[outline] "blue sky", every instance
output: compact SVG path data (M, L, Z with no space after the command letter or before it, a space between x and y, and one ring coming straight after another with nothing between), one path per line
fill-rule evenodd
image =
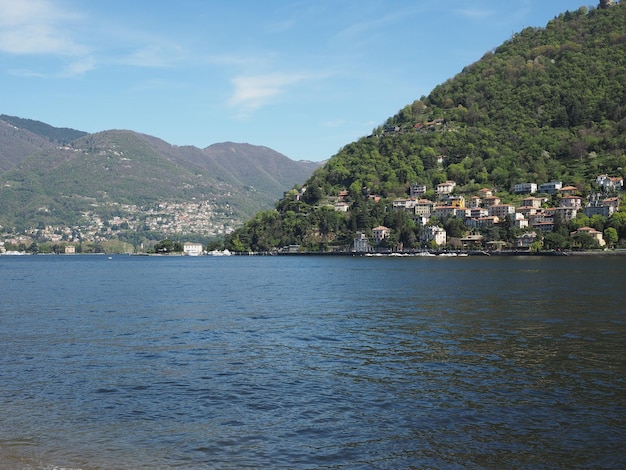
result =
M367 134L407 104L414 102L526 26L543 26L560 13L599 2L576 0L317 0L295 1L271 0L182 0L172 1L138 0L0 0L0 113L38 120L59 127L70 127L90 132L112 129L129 129L159 137L172 144L204 147L217 142L232 141L267 146L295 160L325 160L343 146Z

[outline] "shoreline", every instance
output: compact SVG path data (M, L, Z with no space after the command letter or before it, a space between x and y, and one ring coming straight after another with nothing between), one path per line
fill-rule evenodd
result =
M366 252L337 251L329 252L310 251L292 252L231 252L229 256L339 256L362 257L454 257L480 256L487 257L493 256L498 257L557 257L580 256L626 256L626 249L613 250L565 251L541 251L537 252L519 251L459 250L434 250L412 251ZM102 256L106 257L115 256L150 257L216 257L216 255L206 254L195 256L191 256L180 253L170 253L166 254L158 253L76 253L70 254L9 252L11 253L0 253L0 257L31 256L65 256L69 257L84 256Z
M240 256L341 256L364 257L454 257L480 256L487 257L493 256L498 257L556 257L579 256L626 256L626 250L609 250L603 251L599 250L581 251L541 251L537 252L523 251L499 251L477 250L423 250L425 251L369 252L309 252L305 251L301 252L257 252L233 253L233 255Z

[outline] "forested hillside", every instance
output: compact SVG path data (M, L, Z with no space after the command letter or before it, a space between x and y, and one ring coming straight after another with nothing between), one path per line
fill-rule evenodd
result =
M104 242L123 241L138 247L167 237L206 240L220 236L238 226L258 211L272 206L285 190L310 176L320 163L294 161L270 148L230 142L212 145L204 149L188 146L174 146L156 137L125 130L112 130L89 134L71 129L56 128L39 121L0 115L0 251L31 247L30 251L53 247L61 251L66 243L99 245Z
M602 6L565 12L542 28L526 28L426 96L408 105L367 136L347 145L321 168L300 188L296 188L277 203L275 211L263 211L226 241L230 249L265 250L296 244L309 250L346 249L359 231L370 236L374 227L384 225L392 230L385 246L394 247L401 241L403 248L423 246L423 228L405 211L392 211L393 199L408 197L411 184L426 185L427 191L422 196L435 202L442 198L436 192L437 185L446 181L455 181L454 194L469 198L482 188L489 188L505 203L520 204L522 198L512 193L517 183L558 181L576 187L578 197L586 198L597 191L596 178L600 173L623 178L626 174L626 1ZM500 233L485 234L488 238L510 242L516 233L500 227ZM556 223L562 234L586 221L581 210L573 224ZM448 236L462 236L473 230L461 227L448 231ZM557 196L550 195L542 204L558 206ZM348 212L337 210L336 202L348 203ZM598 229L608 229L609 221L596 222ZM446 227L450 220L430 221ZM623 229L618 235L626 237Z

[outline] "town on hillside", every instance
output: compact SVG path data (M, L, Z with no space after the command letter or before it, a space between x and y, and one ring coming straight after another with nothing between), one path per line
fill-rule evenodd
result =
M69 226L58 226L44 225L29 229L21 233L5 232L0 244L0 254L13 253L35 253L42 252L65 253L132 252L150 250L150 240L145 239L145 234L151 234L158 239L173 237L182 239L195 237L200 234L207 238L225 236L234 230L231 213L207 201L185 203L165 202L149 207L140 207L135 205L114 203L100 204L97 208L101 212L110 213L110 217L104 217L93 211L87 211L82 214L82 222ZM192 252L198 248L194 247Z
M411 184L409 197L392 200L393 211L406 211L415 223L423 228L421 241L423 247L432 249L495 250L537 251L543 249L559 249L564 245L581 249L603 248L617 244L617 230L609 228L603 231L591 226L580 226L568 233L568 240L562 241L553 235L556 227L566 227L576 220L582 221L605 220L620 209L620 197L624 190L623 178L600 174L595 181L596 192L584 199L576 186L565 185L560 181L551 181L538 184L534 182L520 182L511 189L519 204L503 203L501 198L490 189L484 188L469 197L459 194L455 190L457 186L454 181L446 181L437 185L435 189L435 200L422 198L428 189L424 184ZM402 243L394 247L384 243L393 230L381 225L371 228L371 236L358 232L350 250L355 253L366 253L380 251L381 246L392 251L403 251ZM444 228L445 222L452 218L462 221L465 231L464 235L455 237ZM347 212L350 208L347 191L341 191L333 204L336 211ZM501 240L501 228L514 235L508 240ZM588 219L582 218L583 213Z

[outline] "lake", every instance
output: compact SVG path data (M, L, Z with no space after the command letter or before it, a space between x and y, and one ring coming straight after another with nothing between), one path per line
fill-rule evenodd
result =
M626 258L618 256L562 257L369 258L355 257L226 257L46 256L0 256L0 468L5 469L390 468L626 468Z

